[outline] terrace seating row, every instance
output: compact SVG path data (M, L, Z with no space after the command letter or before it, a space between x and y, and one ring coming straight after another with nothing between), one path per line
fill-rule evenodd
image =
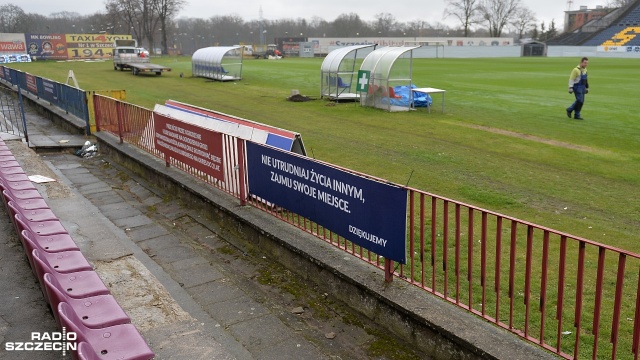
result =
M640 5L635 4L633 9L627 12L611 24L611 26L605 29L592 38L584 42L582 45L589 46L636 46L640 45L640 37L636 36L638 27L640 27Z
M120 306L75 243L60 221L49 207L2 139L0 139L0 187L3 202L18 234L31 268L39 282L45 299L50 306L57 324L64 333L74 332L76 336L76 350L71 349L74 359L131 359L142 360L151 359L155 356L128 316Z
M612 37L602 43L602 46L621 46L626 45L640 34L640 27L626 27L621 31L617 33Z

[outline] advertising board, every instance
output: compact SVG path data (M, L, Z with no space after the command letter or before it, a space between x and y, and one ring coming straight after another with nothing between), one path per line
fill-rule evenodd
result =
M247 163L249 187L249 193L283 208L294 212L360 246L384 257L402 263L406 263L406 220L407 190L395 185L360 176L312 159L259 144L247 142Z
M154 114L154 147L165 154L166 160L170 157L196 169L220 181L224 181L223 151L222 138L222 134L214 131L190 124L155 113Z

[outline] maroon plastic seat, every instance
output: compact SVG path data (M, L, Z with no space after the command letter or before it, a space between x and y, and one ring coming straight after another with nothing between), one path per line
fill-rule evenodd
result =
M130 324L124 324L107 327L100 329L95 329L87 328L81 321L70 305L64 302L60 302L57 309L62 325L69 331L75 332L77 337L77 343L86 342L96 355L103 360L118 359L141 360L146 360L151 359L155 356L147 344L134 325ZM83 350L88 351L87 346L83 346ZM75 354L79 359L77 350Z
M55 277L60 284L60 287L65 295L72 298L84 298L99 295L106 295L110 294L109 290L104 284L95 271L82 271L67 273L60 273L49 267L42 259L41 253L36 248L32 254L34 265L34 269L43 289L47 302L50 302L44 289L44 274L48 273Z
M12 197L16 199L33 199L42 198L42 195L36 190L20 190L14 191L10 189L4 188L5 187L1 184L0 184L0 188L9 192Z
M65 234L69 234L59 220L34 221L32 222L25 219L21 214L18 213L13 216L16 221L17 231L19 233L23 230L28 230L35 234L42 235Z
M2 182L5 189L10 190L11 192L15 191L26 190L37 190L37 189L32 182L28 180L26 181L7 181L0 178L0 182Z
M0 168L21 167L20 166L20 164L15 160L3 160L5 161L0 160Z
M12 174L25 174L24 170L16 163L18 165L11 167L0 167L0 176L2 176Z
M98 356L88 343L84 342L81 342L77 344L77 359L80 360L100 360L99 356Z
M49 207L45 201L42 197L38 198L28 199L18 199L13 197L10 192L6 190L2 190L2 194L6 204L10 201L14 202L17 206L24 210L43 209L49 209Z
M20 234L21 238L25 238L36 244L37 248L49 253L55 253L65 251L79 251L79 248L69 234L56 234L43 236L31 233L29 230L23 230Z
M17 172L19 173L9 174L0 174L0 178L4 179L6 181L31 181L28 176L23 172Z
M92 266L80 251L76 250L65 251L53 253L49 253L38 247L38 245L27 238L21 238L24 246L28 254L32 254L33 250L37 250L41 261L49 268L56 272L63 273L70 273L82 271L88 271L93 270Z
M21 214L27 221L36 222L50 220L58 220L57 216L48 208L33 209L27 210L20 208L16 203L12 201L8 201L7 206L12 216L17 213Z
M130 323L130 319L112 295L100 295L77 299L66 296L63 291L60 284L53 275L49 273L45 273L43 278L44 282L44 287L52 309L57 309L59 302L65 302L70 305L86 327L94 329L117 325ZM59 326L61 326L57 311L53 311Z
M48 253L39 249L35 243L28 241L28 239L21 238L29 262L34 274L39 281L46 301L49 302L44 287L43 278L44 274L48 272L57 275L75 274L75 273L92 271L93 267L87 261L80 251L69 251L54 253ZM37 255L38 259L33 258ZM35 256L33 252L37 252Z

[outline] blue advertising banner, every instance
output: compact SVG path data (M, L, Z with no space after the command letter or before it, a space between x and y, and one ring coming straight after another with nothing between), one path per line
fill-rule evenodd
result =
M67 51L66 38L64 34L25 34L25 38L27 43L27 51L29 55L38 59L67 59Z
M58 105L58 83L48 80L42 79L43 90L42 94L39 94L41 98L46 100L55 105Z
M247 142L247 160L249 187L249 193L307 218L364 248L402 264L406 263L406 223L407 193L406 189L362 177L327 165L315 160L254 143Z

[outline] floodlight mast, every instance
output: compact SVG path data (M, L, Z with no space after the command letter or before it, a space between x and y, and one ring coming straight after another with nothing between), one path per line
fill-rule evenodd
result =
M264 29L264 25L263 12L262 6L260 4L259 11L259 23L260 41L260 45L264 45L266 42L266 29Z

